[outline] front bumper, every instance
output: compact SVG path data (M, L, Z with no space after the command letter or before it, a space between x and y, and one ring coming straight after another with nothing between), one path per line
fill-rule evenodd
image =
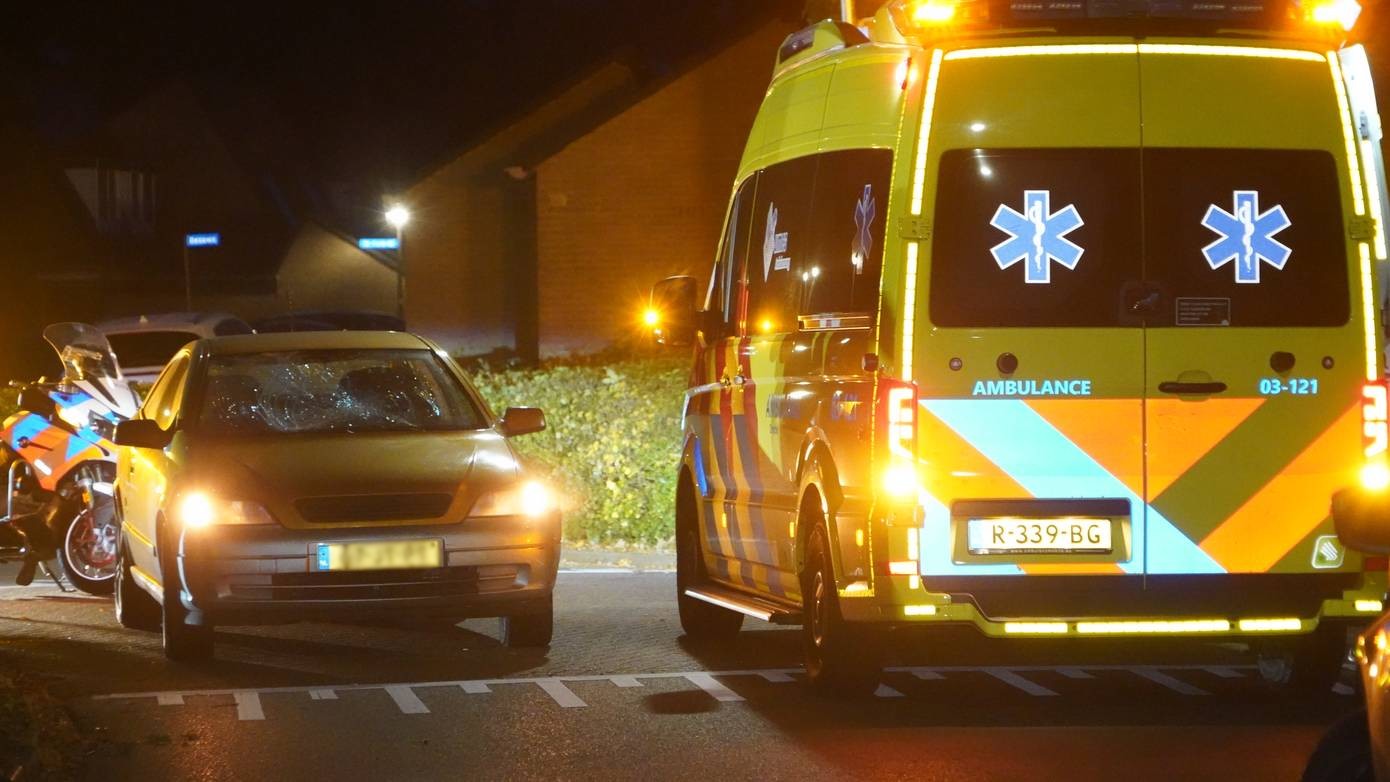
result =
M1084 613L1038 610L1004 615L987 613L976 602L956 594L903 587L890 583L870 594L856 595L840 591L840 612L847 621L903 628L943 625L972 626L983 635L1002 638L1173 637L1184 636L1257 637L1309 634L1324 622L1358 626L1377 618L1384 606L1387 579L1384 573L1364 573L1353 587L1342 590L1339 597L1300 602L1298 608L1283 609L1268 601L1241 606L1238 596L1222 609L1204 610L1174 602L1162 610ZM1030 590L1029 577L1017 577L1018 589Z
M505 518L469 520L457 524L399 527L292 529L277 526L213 527L183 532L177 557L184 589L180 597L194 624L251 625L301 621L429 616L459 619L525 613L542 609L548 604L558 568L560 525L558 514L543 519ZM317 569L317 545L330 542L377 541L438 538L444 543L442 568L363 571L322 571Z

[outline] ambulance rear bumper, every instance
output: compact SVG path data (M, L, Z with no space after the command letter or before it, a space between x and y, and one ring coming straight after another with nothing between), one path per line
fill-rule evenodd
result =
M1380 614L1387 585L1384 573L1347 574L1337 589L1335 581L1323 579L1320 599L1285 602L1273 597L1298 581L1278 583L1279 575L1227 577L1230 598L1193 603L1138 600L1133 608L1116 610L1116 605L1099 600L1092 610L1077 611L1075 605L1046 609L1046 590L1035 590L1032 577L1010 578L1014 590L1043 597L1016 605L1025 610L1001 611L1002 604L979 599L968 593L931 590L880 590L876 596L851 597L841 593L840 610L846 621L900 627L923 627L937 625L971 626L986 636L1015 638L1148 637L1206 636L1235 637L1308 634L1326 622L1361 626ZM1275 589L1253 599L1239 600L1240 591L1258 579L1275 579Z

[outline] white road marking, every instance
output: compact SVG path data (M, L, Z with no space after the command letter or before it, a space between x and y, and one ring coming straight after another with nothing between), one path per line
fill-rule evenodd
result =
M540 679L537 683L560 707L571 708L587 707L586 703L581 699L560 680L552 679Z
M1152 667L1137 667L1133 669L1135 674L1181 694L1198 696L1207 695L1206 691L1175 678Z
M875 692L875 696L881 698L898 698L905 697L903 693L885 684L880 684Z
M386 691L403 714L423 714L430 713L428 708L414 692L411 688L400 686L385 687Z
M237 715L239 720L248 721L264 720L265 718L259 694L255 691L238 691L233 693L234 700L237 708Z
M710 673L687 673L684 677L720 702L736 702L743 701L743 698L718 681Z
M1353 688L1343 683L1337 683L1332 688L1332 692L1339 695L1351 695L1355 692Z
M989 668L984 671L997 679L1035 697L1045 697L1058 696L1056 692L1025 678L1012 670L996 668Z
M1223 679L1232 679L1243 678L1244 674L1232 668L1220 666L1211 666L1204 669L1209 673Z
M538 686L561 707L576 708L587 706L566 684L578 682L606 682L621 688L641 687L646 680L684 679L721 702L739 702L745 699L714 677L755 676L773 683L790 683L805 672L799 668L741 670L558 676L394 683L299 686L250 689L187 690L116 693L92 696L94 700L152 699L161 705L185 705L189 696L233 696L240 720L265 720L260 696L273 693L308 694L311 700L337 700L340 691L385 690L403 713L428 713L428 709L413 690L424 688L456 688L470 694L488 694L497 687L511 685ZM1168 665L1107 665L1061 666L1036 665L1032 666L949 666L889 668L889 672L908 674L925 681L945 680L950 673L985 673L1031 696L1044 697L1059 694L1023 676L1030 673L1055 672L1072 679L1094 678L1094 673L1102 671L1129 672L1183 695L1208 695L1205 691L1180 680L1165 672L1196 671L1211 672L1224 678L1247 676L1254 666ZM898 697L904 694L887 686L877 692L882 697ZM1353 691L1339 684L1334 691L1347 695Z

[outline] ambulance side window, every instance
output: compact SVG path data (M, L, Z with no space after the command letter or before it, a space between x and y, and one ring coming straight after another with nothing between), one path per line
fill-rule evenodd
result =
M744 280L746 287L745 334L786 333L796 331L806 289L802 277L811 267L812 228L811 211L817 173L818 158L813 156L796 159L770 167L761 173L752 212L751 246L745 268Z
M893 152L887 150L863 149L827 153L821 156L817 170L809 239L799 279L804 288L800 311L802 315L838 313L872 313L877 309Z
M731 336L737 331L737 298L738 286L734 283L741 278L743 266L748 254L750 245L749 226L758 178L756 174L748 177L740 187L730 208L721 248L713 270L705 309L721 311L723 327L719 338Z

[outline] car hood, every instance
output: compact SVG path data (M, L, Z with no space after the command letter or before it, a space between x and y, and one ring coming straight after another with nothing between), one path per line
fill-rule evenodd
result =
M421 432L206 438L188 442L186 479L177 488L182 491L199 489L222 499L258 502L268 508L282 524L292 527L316 527L328 523L345 526L414 523L428 524L462 520L475 500L484 493L514 483L521 473L516 457L504 438L492 430L435 433Z

